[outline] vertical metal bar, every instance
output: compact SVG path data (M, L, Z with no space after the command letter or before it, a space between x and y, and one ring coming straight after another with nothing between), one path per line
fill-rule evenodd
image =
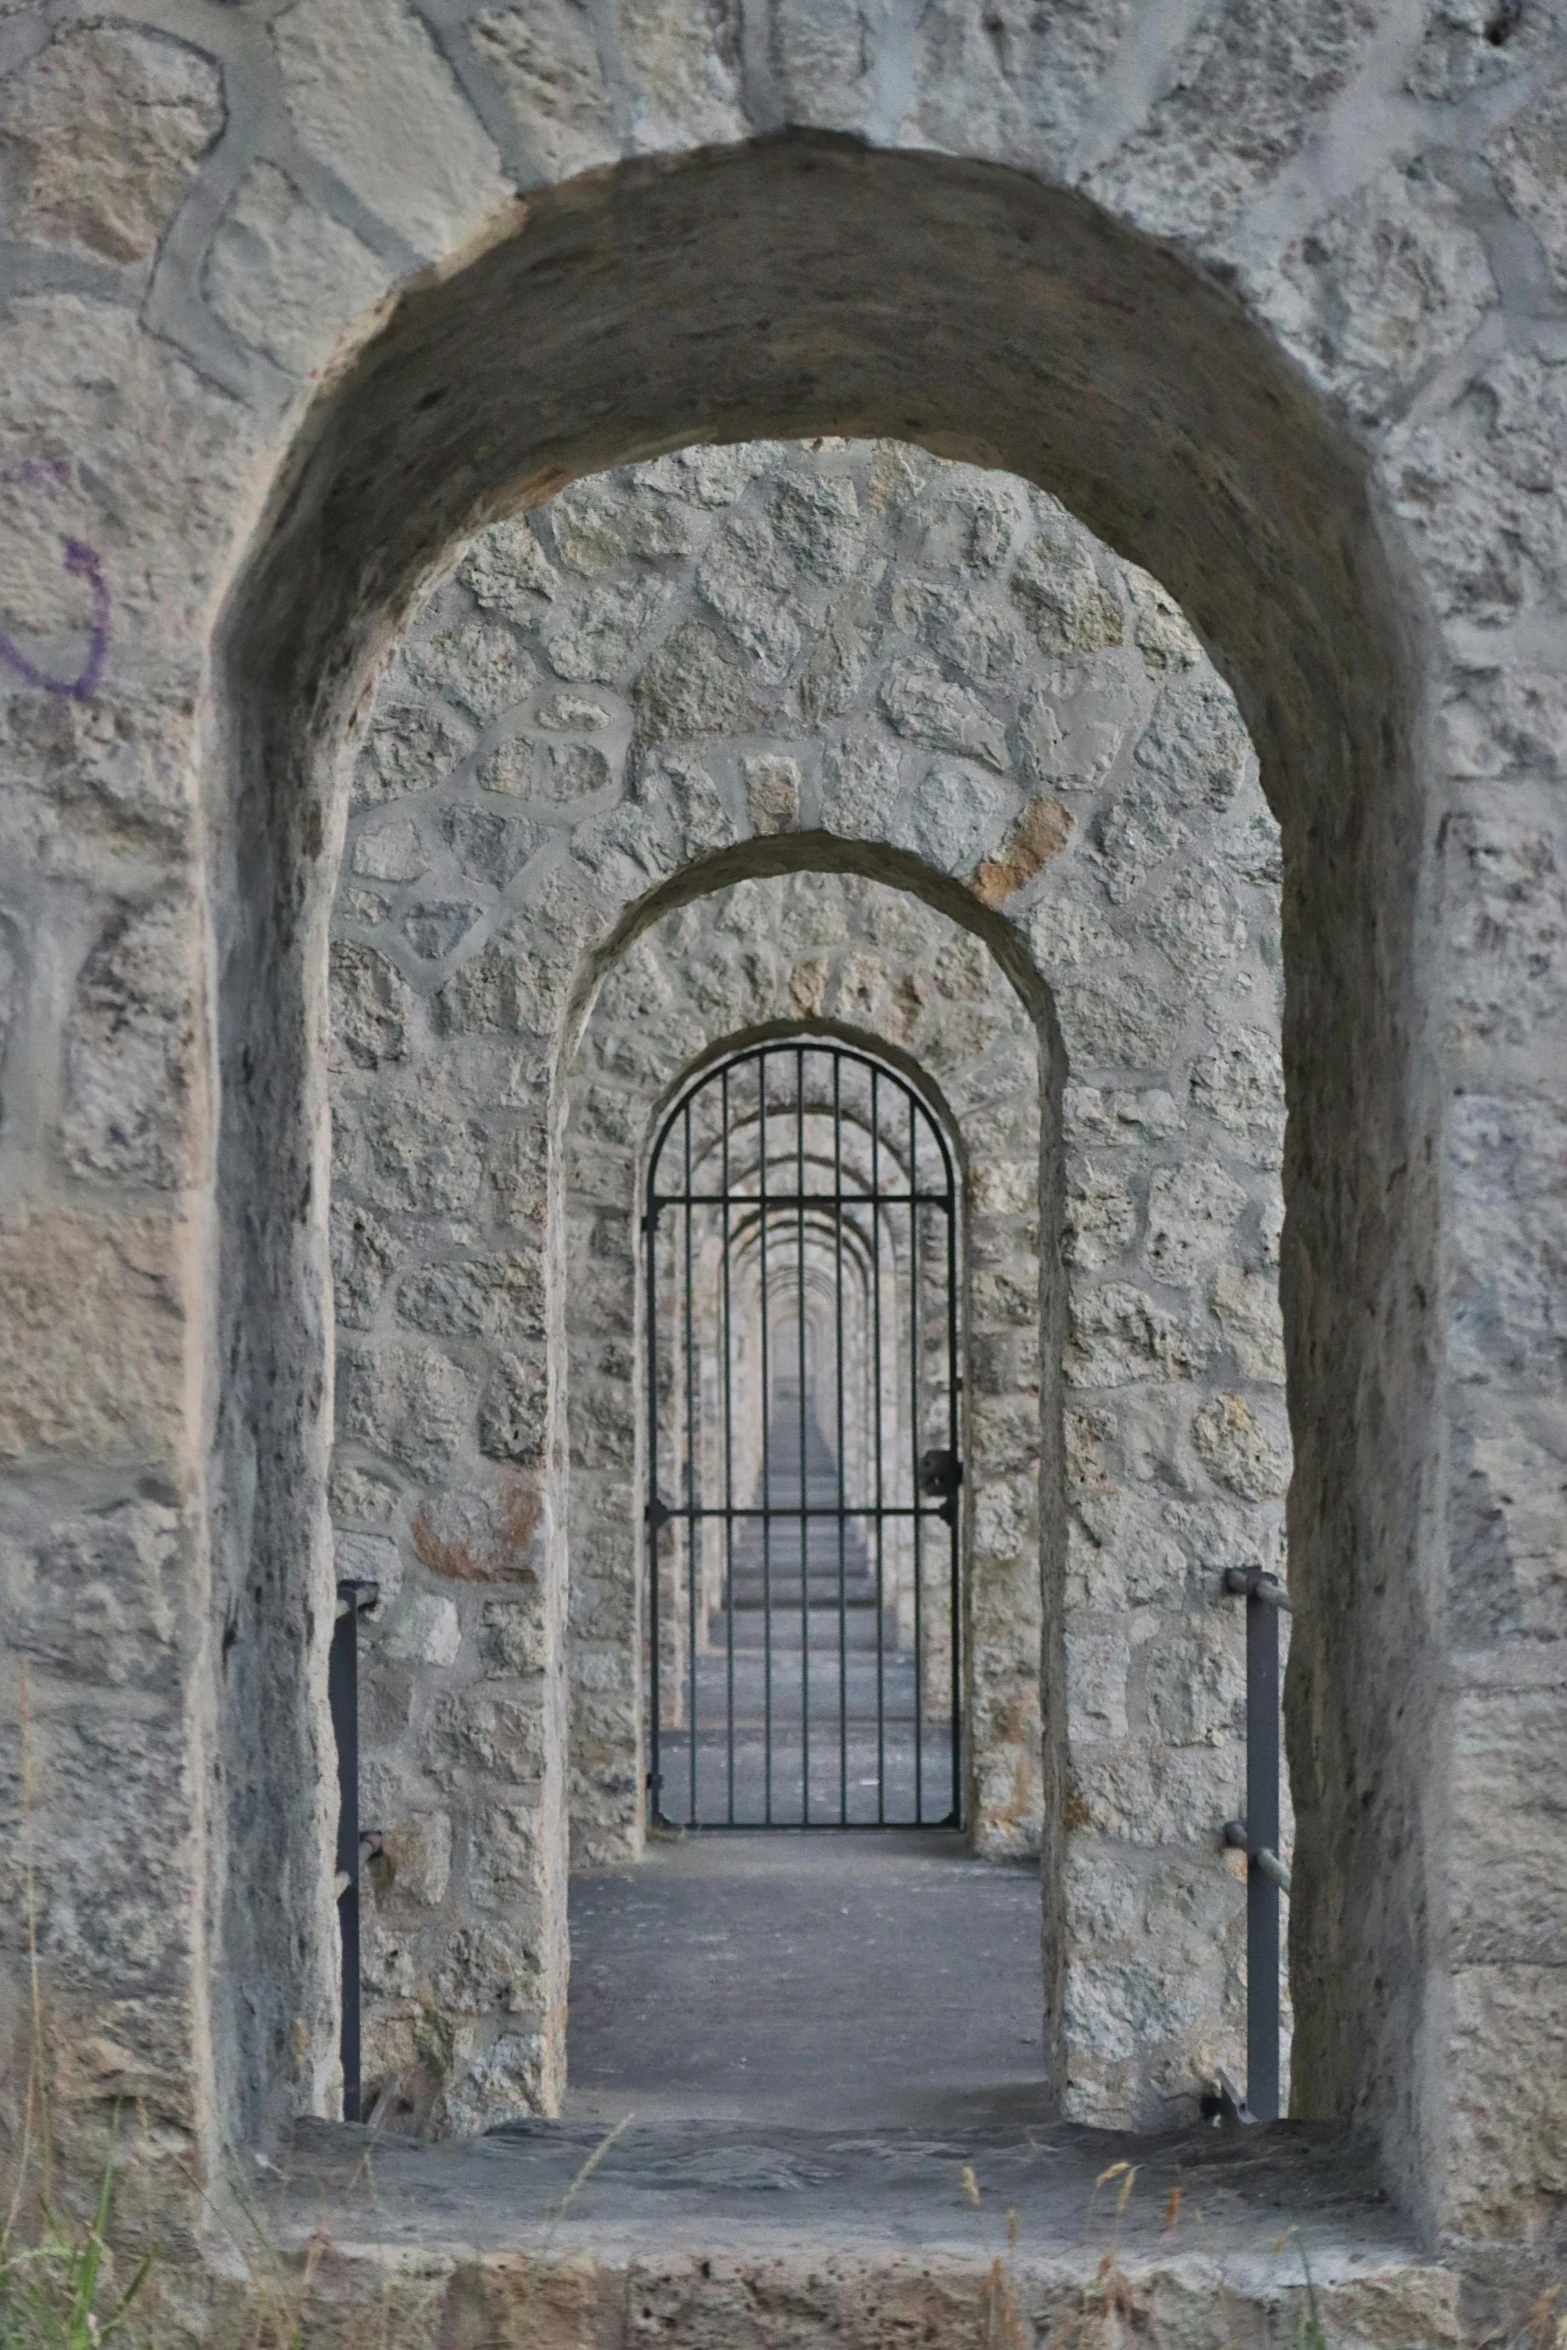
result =
M876 1726L877 1748L877 1822L885 1825L885 1653L884 1466L883 1377L880 1277L879 1075L873 1065L870 1078L871 1113L872 1304L874 1375L874 1487L876 1567Z
M962 1707L961 1646L962 1634L960 1569L962 1504L961 1484L955 1475L948 1499L950 1514L950 1577L952 1824L962 1824ZM943 1144L940 1155L946 1170L948 1369L948 1448L953 1464L960 1463L960 1393L957 1258L957 1197L953 1172Z
M847 1690L846 1488L845 1477L846 1416L844 1407L845 1351L843 1283L843 1226L844 1206L842 1145L841 1054L835 1051L832 1058L834 1181L835 1331L835 1367L838 1567L839 1601L839 1671L840 1824L848 1825Z
M805 1240L805 1155L804 1132L805 1100L805 1050L797 1046L795 1058L797 1139L796 1148L797 1248L797 1368L799 1411L799 1529L801 1600L802 1824L810 1824L809 1611L809 1532L806 1437Z
M731 1199L729 1071L726 1065L721 1078L722 1143L721 1148L722 1228L723 1446L726 1638L727 1822L735 1824L734 1540L732 1342L732 1310L730 1269Z
M648 1461L645 1511L649 1616L650 1740L648 1781L649 1809L655 1822L663 1817L661 1764L660 1760L661 1642L659 1538L660 1524L659 1420L656 1263L658 1214L656 1180L663 1147L661 1140L650 1171L644 1225L645 1243L647 1430Z
M687 1690L689 1821L694 1825L697 1819L697 1561L698 1529L697 1424L694 1367L692 1103L688 1097L684 1117L684 1147L685 1201L684 1242L685 1463L688 1630L687 1635L688 1665Z
M769 1353L769 1325L770 1303L767 1254L766 1050L757 1056L758 1084L758 1130L760 1286L761 1299L762 1517L764 1681L764 1824L772 1824L772 1652L771 1569L771 1477L769 1431L771 1400Z
M353 1581L337 1584L337 1607L329 1653L329 1708L336 1746L339 1801L335 1868L342 1888L337 1901L341 1947L341 2057L343 2080L343 2120L356 2123L361 2117L361 1967L358 1772L357 1624L360 1586Z
M914 1096L908 1093L908 1173L910 1244L910 1330L912 1527L913 1533L914 1696L915 1733L914 1748L915 1796L915 1825L923 1824L923 1764L922 1523L920 1481L920 1402L921 1398L920 1351L917 1143Z
M1247 1777L1246 1822L1250 1851L1278 1852L1280 1829L1279 1629L1277 1609L1259 1595L1254 1578L1246 1600L1247 1674ZM1257 2120L1278 2118L1280 2079L1280 1889L1252 1859L1247 1866L1247 2105Z

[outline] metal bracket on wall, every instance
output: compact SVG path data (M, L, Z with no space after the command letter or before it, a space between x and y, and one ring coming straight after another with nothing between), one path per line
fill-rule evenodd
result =
M1281 1585L1258 1566L1225 1570L1224 1591L1247 1600L1246 1818L1224 1824L1224 1845L1247 1853L1247 2083L1244 2107L1248 2119L1259 2121L1278 2119L1280 2091L1280 1892L1290 1891L1290 1873L1278 1857L1280 1829L1279 1617L1291 1605Z
M362 1837L358 1814L358 1621L360 1613L376 1607L381 1593L374 1581L342 1580L336 1585L336 1609L328 1668L329 1705L337 1754L339 1797L335 1882L341 1941L341 2052L343 2079L343 2119L360 2120L361 2086L360 1871L367 1843L379 1851L379 1837Z

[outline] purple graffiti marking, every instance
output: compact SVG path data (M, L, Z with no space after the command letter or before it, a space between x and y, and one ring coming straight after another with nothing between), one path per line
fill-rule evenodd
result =
M92 608L86 661L75 677L63 680L39 668L4 631L0 631L0 658L33 687L83 703L91 698L102 678L110 644L110 599L99 554L90 546L73 538L65 540L61 565L67 575L84 580L88 585ZM64 461L26 459L0 470L0 487L21 482L54 495L69 482L69 469Z

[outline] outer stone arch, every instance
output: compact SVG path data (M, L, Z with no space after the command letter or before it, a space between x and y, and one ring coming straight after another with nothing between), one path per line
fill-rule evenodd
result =
M262 1628L302 1601L293 1561L313 1556L322 1593L321 1441L309 1399L322 1374L318 1031L322 925L338 828L330 759L369 660L444 547L495 514L603 465L693 441L816 431L888 432L1037 479L1179 596L1236 686L1286 838L1293 1142L1285 1283L1300 1456L1291 1547L1308 1629L1296 1650L1298 2067L1308 2108L1367 2112L1406 2169L1419 2096L1427 1965L1425 1706L1389 1716L1374 1682L1379 1659L1396 1652L1417 1691L1424 1667L1429 1377L1417 1331L1435 1242L1417 1017L1405 976L1413 920L1411 734L1392 590L1356 453L1235 304L1152 243L1018 174L810 136L613 172L533 201L514 236L406 299L343 383L322 396L230 616L226 672L237 775L217 848L241 914L220 945L226 1071L222 1217L232 1239L222 1345L234 1367L217 1462L236 1528L217 1575L237 1596L225 1742L250 1758L230 1830L223 1933L229 1978L276 1984L266 2013L222 2029L230 2106L278 2110L291 2017L320 2011L330 1923L323 1905L303 1935L250 1908L250 1888L314 1822L285 1761L319 1741L319 1717ZM1368 1556L1383 1569L1335 1592L1343 1561ZM1394 1229L1385 1202L1398 1181L1405 1209Z

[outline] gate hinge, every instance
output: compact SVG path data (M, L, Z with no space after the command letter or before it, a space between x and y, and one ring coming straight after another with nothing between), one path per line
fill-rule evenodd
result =
M655 1497L645 1506L645 1522L649 1530L656 1533L671 1520L673 1513L661 1498Z

